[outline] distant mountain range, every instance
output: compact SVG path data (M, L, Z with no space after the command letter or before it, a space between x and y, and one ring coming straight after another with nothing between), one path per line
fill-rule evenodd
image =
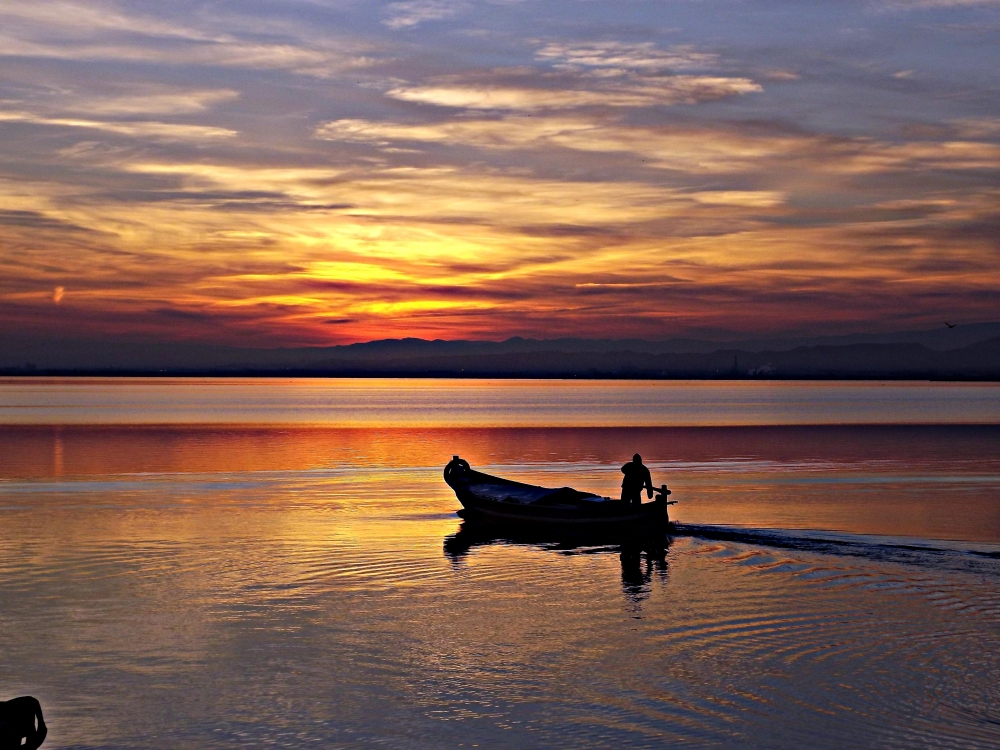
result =
M0 372L7 374L151 374L357 376L558 377L595 378L871 378L1000 379L1000 323L983 323L947 328L868 335L729 341L674 339L665 341L565 339L541 340L514 338L503 341L384 340L345 346L277 349L252 349L181 343L52 342L22 339L0 339Z

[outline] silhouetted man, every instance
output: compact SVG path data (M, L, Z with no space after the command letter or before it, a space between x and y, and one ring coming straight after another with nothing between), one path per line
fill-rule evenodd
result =
M646 488L648 498L653 498L653 489L650 472L643 464L640 454L635 454L631 462L624 465L621 470L624 475L622 486L621 501L637 505L642 503L641 491Z
M44 722L39 702L34 697L24 696L0 703L0 750L37 750L47 736L47 728Z

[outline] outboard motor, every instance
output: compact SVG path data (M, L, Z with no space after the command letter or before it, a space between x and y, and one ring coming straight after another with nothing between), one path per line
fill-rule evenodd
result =
M668 489L666 484L662 484L660 488L655 489L655 502L659 502L663 503L664 511L664 516L669 524L669 510L668 506L677 504L677 501L667 500L667 497L673 493Z

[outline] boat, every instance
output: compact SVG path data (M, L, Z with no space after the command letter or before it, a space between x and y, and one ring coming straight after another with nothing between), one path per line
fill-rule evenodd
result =
M658 489L654 500L636 505L567 487L549 488L514 481L473 470L468 462L455 455L444 469L444 480L454 491L463 508L459 513L460 517L501 524L588 527L594 528L625 527L670 528L668 507L677 501L667 501L670 492L665 485Z

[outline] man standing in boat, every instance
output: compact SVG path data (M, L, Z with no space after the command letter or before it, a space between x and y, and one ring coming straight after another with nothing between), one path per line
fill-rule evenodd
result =
M652 498L654 493L650 473L647 467L643 465L641 457L638 453L633 456L632 461L624 465L621 470L624 475L622 486L621 501L637 505L641 505L642 500L641 495L642 489L646 489L648 498Z

